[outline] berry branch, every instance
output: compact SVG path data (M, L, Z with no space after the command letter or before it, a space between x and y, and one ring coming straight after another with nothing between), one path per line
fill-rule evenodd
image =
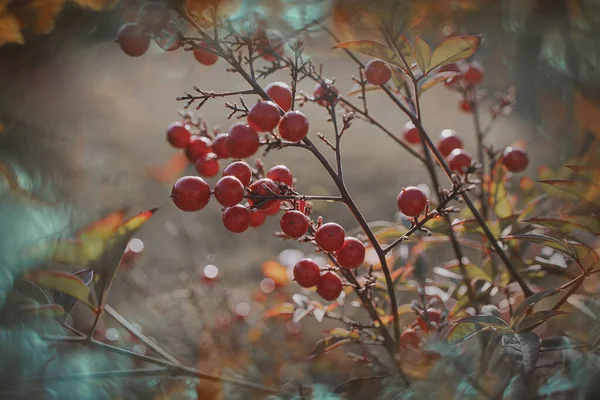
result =
M183 96L177 97L176 100L179 101L185 101L184 109L188 108L194 103L198 101L200 103L196 106L196 110L199 110L208 100L217 98L221 98L231 96L249 94L254 94L254 90L246 90L226 92L210 91L205 91L200 89L196 86L194 86L193 89L200 94L196 96L188 93Z

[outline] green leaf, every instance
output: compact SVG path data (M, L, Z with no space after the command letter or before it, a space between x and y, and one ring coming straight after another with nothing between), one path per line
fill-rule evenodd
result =
M503 168L497 168L494 181L491 188L492 198L491 198L495 213L500 218L507 218L513 215L513 209L511 204L506 186L507 186L507 179L506 170Z
M452 327L447 336L447 340L453 344L458 344L470 339L478 334L490 329L491 328L485 327L480 327L475 324L469 323L463 323L461 324L457 324Z
M568 314L567 312L561 311L550 310L541 311L535 312L527 316L521 321L517 324L515 331L519 333L527 331L531 331L549 319L555 316Z
M537 218L525 219L521 221L542 226L554 231L561 233L566 236L576 241L576 234L580 232L586 232L591 233L587 227L565 217L565 219L545 218Z
M500 238L502 241L509 240L523 240L533 242L545 246L550 247L563 253L574 259L578 259L578 254L569 247L567 243L551 237L543 235L531 234L523 234L519 235L511 235Z
M431 53L431 49L429 45L425 41L417 36L415 44L415 57L417 64L424 75L428 72L430 61L432 56Z
M583 347L587 347L585 345L570 337L566 336L556 336L558 337L553 337L542 339L541 343L540 352L549 351L557 351L574 349Z
M553 289L555 290L550 290L537 293L523 300L523 301L513 312L513 316L511 322L512 325L514 325L514 322L518 320L521 315L530 309L538 302L545 298L553 295L561 291L558 289Z
M334 394L342 394L344 393L355 394L369 385L379 380L384 379L379 376L372 376L370 377L358 378L347 381L341 384L334 390Z
M24 278L40 286L56 290L66 294L84 303L93 309L95 308L90 299L90 290L82 280L76 276L68 273L59 271L40 270L26 274Z
M436 68L462 60L472 56L477 50L482 42L483 36L456 36L445 40L434 50L429 63L428 64L428 69L423 73L426 73Z
M407 62L409 66L412 64L413 52L412 47L405 35L401 35L396 42L396 45L400 52Z
M487 274L480 268L474 264L470 263L463 266L467 274L467 279L470 281L476 278L482 279L488 282L492 282L492 278ZM459 274L462 278L462 268L455 259L454 261L450 263L445 265L444 268L456 274Z
M327 337L317 342L316 346L309 355L307 359L312 359L325 354L338 347L346 343L350 343L352 340L344 337Z
M590 203L600 207L600 187L590 182L586 182L571 180L541 180L540 183L554 187L572 195L580 198Z
M456 322L457 324L464 323L472 323L491 328L491 329L500 331L505 332L513 332L510 326L501 318L489 315L478 315L460 319Z
M598 168L582 166L577 166L571 165L566 167L575 172L581 176L598 185L600 185L600 169Z
M383 44L369 40L353 40L339 43L333 47L336 49L344 49L364 54L380 59L396 66L402 69L404 69L402 62L391 48Z
M516 361L523 364L524 369L526 373L534 369L539 356L540 342L539 336L532 332L525 332L518 334L508 334L502 336L502 345L507 355Z

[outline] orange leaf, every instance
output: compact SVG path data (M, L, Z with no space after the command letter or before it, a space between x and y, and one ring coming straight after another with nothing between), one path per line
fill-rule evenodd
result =
M17 17L10 13L0 11L0 47L6 43L24 44L25 42L23 35L21 34L21 30L20 23Z
M184 153L178 153L172 157L165 166L153 166L147 167L147 173L153 178L157 181L162 183L171 184L179 177L185 169L189 162L187 158Z
M123 222L125 218L125 209L121 209L105 216L80 229L76 234L77 237L83 240L90 238L99 239L106 239L112 235Z
M265 277L272 279L277 287L283 287L289 285L289 280L288 271L286 267L278 262L273 260L267 261L262 264L261 269Z
M293 304L289 303L283 303L278 306L268 310L263 314L263 319L269 319L275 317L283 316L290 317L294 312L295 308Z
M25 2L15 2L10 5L10 9L18 18L23 28L27 28L32 34L48 34L54 29L56 20L64 6L66 0L30 0Z

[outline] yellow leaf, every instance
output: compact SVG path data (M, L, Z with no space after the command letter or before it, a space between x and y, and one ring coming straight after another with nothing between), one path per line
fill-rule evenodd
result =
M352 40L339 43L333 48L344 49L368 55L382 60L397 66L402 69L405 69L402 62L392 49L385 45L371 40Z
M40 286L53 289L73 297L94 309L90 299L90 290L81 279L76 276L65 272L57 271L40 270L26 274L24 278Z
M261 269L266 278L269 278L273 280L276 286L281 287L287 286L289 283L289 278L287 268L283 265L276 261L271 260L263 263Z
M431 59L432 55L431 54L431 49L429 45L425 41L417 36L415 44L415 57L417 64L424 75L428 72Z
M21 33L19 20L12 14L4 12L6 13L0 14L0 46L9 43L24 44L25 42L23 35Z
M19 20L22 28L25 28L33 34L46 34L51 32L54 28L56 19L65 5L65 0L30 0L23 2L18 2L11 4L11 10Z
M55 243L52 255L52 259L54 262L72 265L86 265L89 261L98 259L104 250L105 246L102 240L94 239L85 240L75 239L67 239L63 240L60 240Z
M116 231L123 222L125 217L125 210L123 209L111 213L79 230L76 235L80 239L84 240L91 239L107 239Z
M94 11L100 11L109 9L115 6L118 2L118 0L73 0L73 2L82 7L90 9Z
M472 56L477 50L482 40L482 36L456 36L443 41L434 51L431 57L430 63L428 65L428 69L425 73L438 67L456 62Z

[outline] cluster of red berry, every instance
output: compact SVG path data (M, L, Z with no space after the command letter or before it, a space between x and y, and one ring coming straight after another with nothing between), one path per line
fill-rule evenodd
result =
M436 309L429 309L427 312L427 320L420 315L418 315L416 320L406 328L402 332L399 343L401 348L418 347L421 341L420 335L416 332L419 327L423 333L429 333L432 328L437 329L441 323L442 315L440 310Z
M445 86L449 88L460 92L459 99L459 106L462 111L467 112L472 112L472 103L478 100L473 97L476 95L472 89L482 82L484 77L484 68L478 61L471 61L469 62L459 62L446 65L441 67L438 72L449 72L456 73L456 75L449 78L444 82Z

